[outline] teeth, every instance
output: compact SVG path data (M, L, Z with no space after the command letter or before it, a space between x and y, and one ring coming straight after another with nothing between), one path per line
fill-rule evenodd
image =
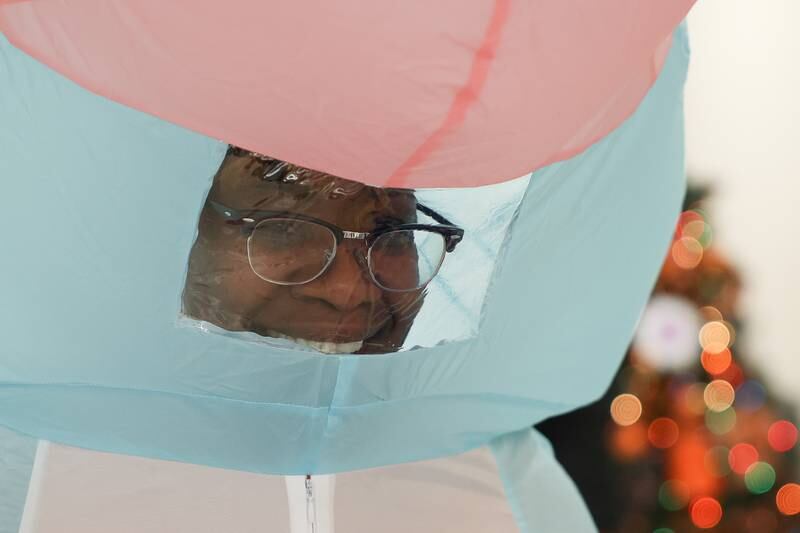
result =
M344 343L339 343L316 341L292 337L272 330L267 333L271 336L288 340L326 354L347 354L357 352L363 345L363 341L356 341Z

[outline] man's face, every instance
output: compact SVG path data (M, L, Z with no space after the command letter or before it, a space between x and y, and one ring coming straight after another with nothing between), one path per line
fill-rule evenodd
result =
M269 282L256 275L248 258L247 247L248 234L238 226L230 224L207 202L201 216L198 239L192 251L184 299L184 311L189 315L234 331L251 331L265 336L290 338L325 352L356 353L377 353L395 351L401 346L423 301L423 289L401 292L382 290L370 277L366 261L367 247L362 239L344 239L336 249L334 259L321 275L306 284L282 285ZM270 177L263 177L278 164L234 151L227 155L215 179L207 200L242 211L285 211L322 220L349 231L366 233L385 223L408 223L416 221L416 200L410 191L375 188L317 172L286 166Z

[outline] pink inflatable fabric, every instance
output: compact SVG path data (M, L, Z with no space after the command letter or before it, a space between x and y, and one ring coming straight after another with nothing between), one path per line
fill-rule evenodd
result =
M633 112L658 75L671 42L671 33L695 0L644 1L640 0L407 0L400 2L385 0L79 0L0 0L0 30L14 45L93 92L206 135L293 163L374 185L417 188L477 186L512 179L543 166L573 156L614 129Z

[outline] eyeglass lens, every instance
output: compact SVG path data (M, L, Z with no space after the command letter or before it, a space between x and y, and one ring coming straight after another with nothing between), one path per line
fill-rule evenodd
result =
M332 231L324 226L303 220L278 218L262 221L254 229L247 242L248 256L253 271L264 280L282 285L294 285L307 283L317 278L328 268L336 253L336 239ZM385 289L399 291L414 290L427 284L437 273L445 256L445 240L439 233L423 230L395 230L383 234L376 239L369 251L368 262L371 276L377 285Z
M252 270L261 278L274 283L290 285L306 283L316 278L327 268L335 254L336 240L332 231L324 226L301 220L291 219L269 219L258 224L248 239L248 256Z
M426 284L436 275L445 255L445 241L441 234L424 230L398 230L385 233L376 239L369 251L369 264L372 276L378 285L388 290L410 290L418 288Z

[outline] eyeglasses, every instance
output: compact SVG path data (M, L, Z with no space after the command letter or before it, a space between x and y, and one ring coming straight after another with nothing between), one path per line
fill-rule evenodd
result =
M457 244L463 239L464 231L430 208L417 203L417 209L440 224L399 224L383 225L368 233L348 231L326 221L302 214L280 211L238 210L210 200L209 204L228 224L239 225L247 236L247 256L252 270L261 280L280 285L301 285L319 278L332 264L340 244L345 240L363 240L367 246L366 265L373 282L383 290L401 292L417 290L429 283L438 272L447 253L453 252Z

